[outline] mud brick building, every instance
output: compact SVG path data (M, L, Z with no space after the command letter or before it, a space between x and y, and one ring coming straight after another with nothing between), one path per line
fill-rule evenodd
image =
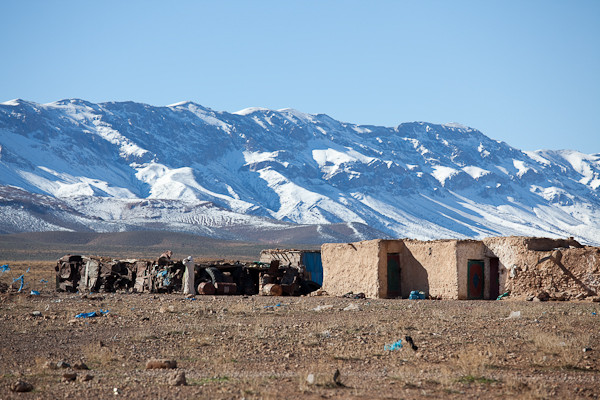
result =
M600 248L581 245L572 239L558 239L519 237L493 237L480 240L446 240L424 241L404 239L398 240L377 240L340 244L324 244L321 249L323 269L323 289L332 295L341 295L350 292L363 292L367 297L382 298L408 297L412 290L424 291L426 295L447 299L496 299L499 294L510 291L512 296L533 297L561 300L597 296L600 288Z

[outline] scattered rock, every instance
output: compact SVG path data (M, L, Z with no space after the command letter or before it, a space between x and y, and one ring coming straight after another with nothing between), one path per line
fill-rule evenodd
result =
M68 382L75 381L77 377L77 373L64 373L62 377L62 381L64 382Z
M360 310L359 306L353 303L351 303L342 310L345 311L360 311Z
M418 346L416 346L411 336L405 336L405 339L406 341L410 346L413 351L417 351L418 350Z
M583 348L583 352L587 352L592 351L592 348L588 347L584 347L586 348Z
M94 377L93 375L89 374L85 374L80 376L80 380L84 382L92 380Z
M44 367L46 369L54 369L58 368L56 363L48 360L48 361L45 362Z
M521 311L511 311L511 312L507 318L508 319L516 319L521 318Z
M177 368L177 363L175 360L159 359L152 359L147 361L146 365L146 369L172 369Z
M41 317L43 316L41 311L33 311L31 314L32 316L37 317Z
M186 385L187 383L185 375L186 374L182 371L176 371L171 374L170 375L168 381L169 385L174 386Z
M310 373L307 376L306 381L308 385L314 385L315 381L315 377L314 374Z
M33 385L27 382L20 380L19 380L12 385L10 389L14 392L29 392L33 390Z
M56 367L59 368L70 368L71 366L70 364L66 362L61 360L56 363Z
M172 305L171 305L167 307L163 306L160 307L159 310L160 313L165 313L169 312L170 313L174 313L175 311L175 307Z
M89 370L89 367L83 362L82 361L75 363L73 366L74 369L79 370Z
M550 296L546 291L542 291L538 293L536 297L539 301L548 301L550 297Z

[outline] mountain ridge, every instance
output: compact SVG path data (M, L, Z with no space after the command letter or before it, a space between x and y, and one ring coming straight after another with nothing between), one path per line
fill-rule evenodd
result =
M457 123L441 124L411 122L392 127L343 123L323 114L308 114L292 109L247 108L233 113L213 110L190 101L159 107L133 102L92 103L81 99L67 99L43 105L18 99L0 103L0 180L5 196L16 188L53 199L70 208L71 222L54 223L58 229L70 229L74 226L107 231L147 227L159 221L162 228L212 235L230 239L229 233L215 232L225 226L259 226L270 229L279 224L326 226L330 224L355 223L360 234L334 237L341 242L376 237L412 237L423 239L521 234L531 236L572 236L591 244L600 244L600 154L588 154L567 150L543 150L524 152L488 137L479 131ZM0 212L16 221L18 212L4 204L0 202ZM137 215L125 211L127 202L136 203ZM17 222L0 229L11 233L20 226ZM186 206L195 218L184 218ZM222 222L216 226L205 225L207 220ZM40 231L49 228L40 222Z

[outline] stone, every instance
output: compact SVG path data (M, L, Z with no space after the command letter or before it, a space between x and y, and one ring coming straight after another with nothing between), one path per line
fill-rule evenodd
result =
M314 374L310 373L307 376L306 381L308 385L314 385L315 381L315 377Z
M89 381L93 379L94 377L93 375L89 374L85 374L80 376L80 380L86 382L84 381Z
M56 367L59 368L70 368L71 366L70 364L66 362L61 360L56 363Z
M73 366L74 369L79 370L89 370L89 367L83 362L82 361L75 363Z
M176 371L171 374L170 375L168 381L169 385L174 386L187 385L185 374L183 371Z
M147 361L146 365L146 369L173 369L177 368L177 363L175 360L159 359L152 359Z
M73 373L69 372L70 373L64 373L62 377L62 381L64 382L68 382L75 381L77 377L77 373Z
M37 317L41 317L43 316L41 311L33 311L31 314L32 316Z
M11 385L11 391L16 392L29 392L33 390L33 385L27 382L20 380Z

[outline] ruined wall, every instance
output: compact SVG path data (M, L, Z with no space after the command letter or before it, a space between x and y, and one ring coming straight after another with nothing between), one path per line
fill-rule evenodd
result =
M600 289L600 248L594 247L577 247L576 242L544 240L536 238L516 237L487 238L483 240L490 253L499 258L500 262L500 268L505 271L500 275L501 292L511 290L511 297L517 298L538 297L544 299L566 300L576 298L584 298L590 296L597 296ZM575 246L567 247L549 248L548 244ZM528 248L542 248L547 250L532 250Z
M402 296L407 298L411 290L420 290L429 295L452 299L458 298L458 285L456 247L457 240L442 240L430 241L404 240L405 249L401 257L401 265L402 271L401 280Z
M489 285L490 279L489 262L486 262L485 257L485 246L481 241L469 240L461 240L456 242L456 267L458 291L457 299L468 299L468 264L469 260L484 260L484 288L483 290L484 298L489 298Z
M362 292L368 297L380 297L379 259L381 240L370 240L361 242L340 244L332 243L322 244L321 252L323 267L323 289L331 295L339 296L349 292L357 293Z

